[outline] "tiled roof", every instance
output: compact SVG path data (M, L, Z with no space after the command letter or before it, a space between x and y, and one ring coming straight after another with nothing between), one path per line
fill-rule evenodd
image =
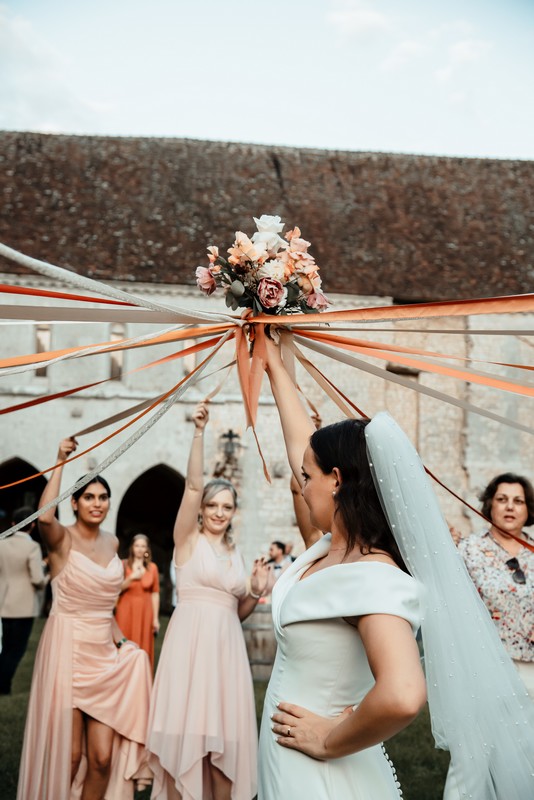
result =
M534 283L534 162L342 152L177 139L111 138L4 132L0 134L0 241L29 254L97 278L164 283L194 283L195 266L205 263L206 245L231 246L235 230L254 231L252 216L279 214L289 227L299 226L321 268L325 291L391 296L404 301L488 296L533 291ZM0 260L0 271L17 271L10 263Z

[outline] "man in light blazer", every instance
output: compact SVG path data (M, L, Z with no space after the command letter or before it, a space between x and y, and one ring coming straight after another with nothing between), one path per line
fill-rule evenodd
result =
M7 695L11 693L12 679L26 650L35 617L39 615L40 605L37 592L46 585L48 579L44 572L40 546L29 536L35 523L31 523L27 527L0 541L0 615L2 622L2 650L0 654L0 694ZM34 512L31 507L22 507L13 513L12 524L17 524Z

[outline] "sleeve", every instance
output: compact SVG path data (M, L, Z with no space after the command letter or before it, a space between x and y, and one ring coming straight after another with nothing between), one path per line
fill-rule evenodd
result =
M43 588L47 584L48 579L44 572L42 562L42 556L40 548L37 543L34 542L28 557L28 568L32 585L37 589Z
M284 603L281 616L282 624L311 619L327 619L378 614L388 614L408 620L415 634L420 625L420 602L422 587L414 578L395 567L377 562L369 562L365 564L357 563L341 564L319 571L297 583L295 589Z

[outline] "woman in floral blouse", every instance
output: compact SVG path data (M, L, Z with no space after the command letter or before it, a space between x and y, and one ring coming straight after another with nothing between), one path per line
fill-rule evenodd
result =
M534 700L534 552L512 536L534 546L534 542L522 528L534 524L534 490L531 482L522 476L506 473L497 476L490 482L480 497L482 504L482 512L492 523L489 529L461 540L458 547L471 577L496 624L501 640L518 669L529 694Z

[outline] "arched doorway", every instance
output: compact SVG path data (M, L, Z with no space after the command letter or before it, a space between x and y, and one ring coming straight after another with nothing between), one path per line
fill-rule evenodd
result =
M160 571L161 587L161 606L163 611L168 611L170 607L171 588L169 574L169 567L172 556L173 546L172 534L175 517L182 498L185 482L181 474L166 465L160 464L144 472L130 485L121 502L117 517L116 533L120 543L120 556L126 557L131 537L137 533L145 533L151 540L153 559Z
M14 510L23 506L28 506L35 510L47 482L43 475L5 489L0 490L0 532L6 530L11 526L12 514ZM37 468L20 458L14 457L0 464L0 486L15 482L34 474L39 471ZM34 538L39 542L37 528L35 528Z

